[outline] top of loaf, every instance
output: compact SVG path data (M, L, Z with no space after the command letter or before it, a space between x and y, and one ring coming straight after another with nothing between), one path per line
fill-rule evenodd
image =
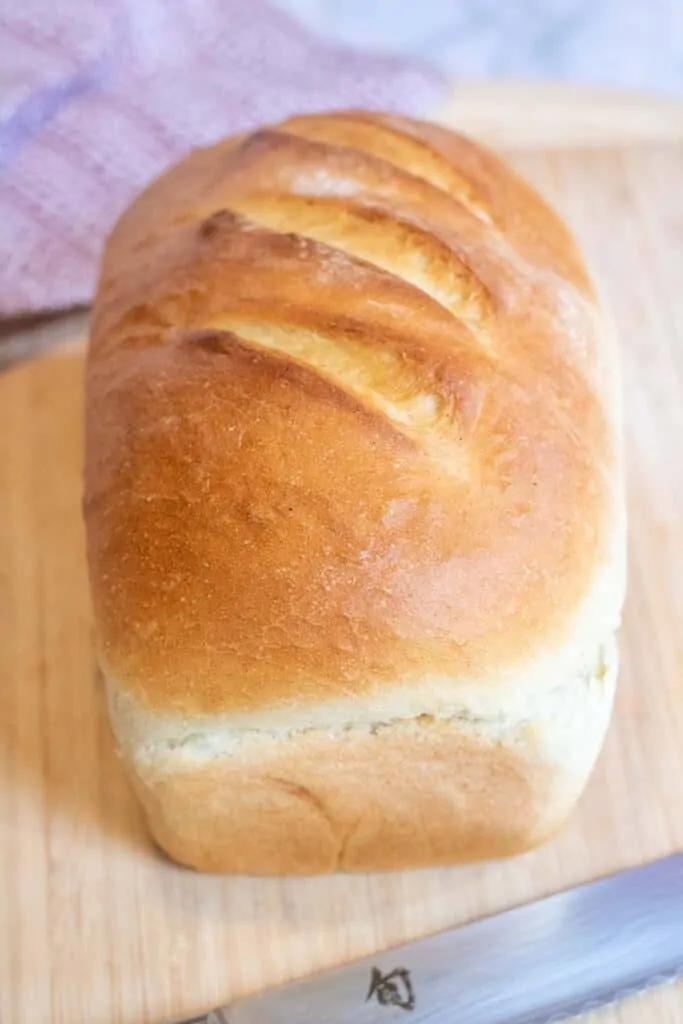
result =
M151 708L237 712L386 693L394 687L423 686L425 713L430 708L428 679L446 680L446 687L499 680L526 659L545 655L566 641L599 579L611 570L619 495L615 440L613 347L576 245L559 219L526 183L483 147L446 129L398 116L353 111L303 116L194 152L151 185L121 217L107 245L93 315L89 365L85 512L95 614L101 655L120 685Z

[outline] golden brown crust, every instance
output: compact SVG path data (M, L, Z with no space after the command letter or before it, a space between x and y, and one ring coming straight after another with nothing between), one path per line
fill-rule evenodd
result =
M428 678L442 680L456 704L463 686L495 687L513 670L575 642L591 650L614 627L620 605L621 501L613 402L615 372L611 347L586 271L566 228L530 188L483 148L442 128L388 115L345 112L302 117L196 152L157 181L125 213L107 245L94 311L89 364L85 516L100 657L117 686L146 709L186 716L296 709L332 701L372 701ZM603 576L616 574L593 634L573 640L578 615ZM483 824L473 845L497 845ZM444 847L454 853L461 840L451 835ZM488 824L510 836L507 823ZM459 752L443 760L458 766Z

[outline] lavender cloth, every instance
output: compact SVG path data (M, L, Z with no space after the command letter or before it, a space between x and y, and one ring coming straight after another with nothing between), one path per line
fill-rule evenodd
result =
M322 39L293 16L265 0L79 0L0 0L0 315L86 303L92 295L103 237L131 196L168 164L191 148L248 126L281 118L292 112L353 105L421 113L437 100L443 84L440 74L415 58L380 55Z

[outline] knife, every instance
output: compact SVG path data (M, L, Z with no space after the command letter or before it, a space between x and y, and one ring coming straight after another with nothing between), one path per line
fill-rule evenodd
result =
M179 1024L458 1024L554 1024L683 975L683 852L475 922L242 1000Z

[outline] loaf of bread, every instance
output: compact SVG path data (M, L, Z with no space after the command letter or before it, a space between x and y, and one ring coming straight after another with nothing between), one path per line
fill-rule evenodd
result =
M625 525L619 431L619 373L614 337L572 237L559 219L528 185L483 147L446 129L398 116L353 111L300 117L196 151L150 186L123 215L107 244L93 316L87 373L85 516L99 663L106 682L114 732L157 841L174 859L202 870L264 874L299 874L433 865L514 854L542 841L565 820L587 781L608 725L615 683L617 631L624 588Z

